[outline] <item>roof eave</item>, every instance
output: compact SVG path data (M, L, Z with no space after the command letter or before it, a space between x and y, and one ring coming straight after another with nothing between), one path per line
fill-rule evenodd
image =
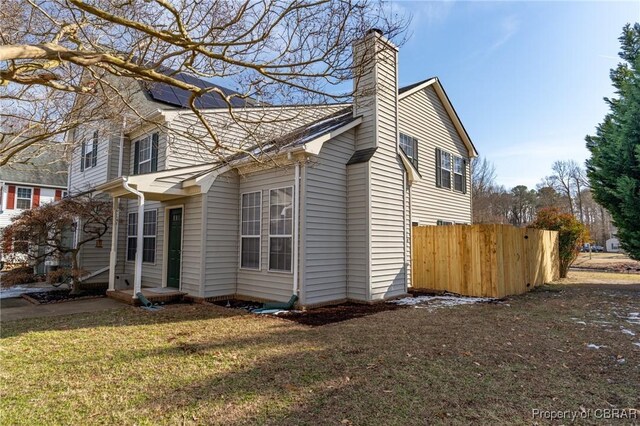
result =
M458 115L441 83L437 77L435 77L397 96L400 101L432 85L434 86L436 93L442 102L458 133L465 144L470 158L474 158L478 156L478 153L470 137Z

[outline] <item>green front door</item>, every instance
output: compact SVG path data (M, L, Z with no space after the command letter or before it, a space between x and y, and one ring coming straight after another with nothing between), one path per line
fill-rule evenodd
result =
M180 286L181 255L182 223L182 216L183 212L182 208L177 208L173 209L170 209L168 213L169 217L168 222L168 255L167 278L167 287L179 288Z

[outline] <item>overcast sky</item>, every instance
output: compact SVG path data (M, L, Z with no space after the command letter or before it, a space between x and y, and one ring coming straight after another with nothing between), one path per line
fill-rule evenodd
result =
M640 21L640 0L624 2L500 2L443 1L435 2L405 1L395 2L393 7L400 12L410 12L413 16L408 41L400 49L400 85L406 85L433 76L438 76L480 153L495 164L499 183L509 187L521 184L533 187L548 174L554 160L573 159L581 163L589 156L584 140L585 135L592 133L607 111L602 98L613 94L608 71L618 63L619 37L624 23Z

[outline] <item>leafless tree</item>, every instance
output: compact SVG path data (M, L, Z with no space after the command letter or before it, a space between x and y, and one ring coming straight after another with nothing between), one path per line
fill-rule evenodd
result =
M575 189L575 195L576 201L578 208L579 218L582 223L585 224L584 208L583 201L584 190L589 188L589 182L586 173L585 169L581 167L576 163L574 162L571 170L570 177L574 185Z
M2 238L3 247L15 247L15 240L26 246L20 250L4 254L9 261L27 256L31 263L37 264L48 258L56 258L60 259L68 255L71 259L73 276L73 292L78 292L77 279L81 274L78 259L79 252L82 246L102 238L108 231L110 226L112 213L112 203L89 195L65 198L58 202L46 204L34 209L25 210L17 216L13 218L11 224L3 229ZM72 233L74 229L78 236L74 241Z
M575 174L575 169L578 167L576 162L572 160L558 160L553 163L552 168L554 174L546 178L546 184L551 186L564 195L568 203L569 210L571 214L575 214L574 202L573 197L575 192L574 187L573 175Z
M407 24L407 18L390 14L389 9L374 0L128 0L5 0L0 9L0 75L2 120L0 126L0 165L5 164L26 147L46 149L49 143L63 140L64 134L85 123L120 124L124 114L145 121L146 115L137 109L128 92L132 86L121 82L132 81L148 85L160 82L189 92L188 106L206 131L213 154L229 148L199 106L198 100L213 93L222 99L233 121L242 124L243 117L235 115L233 106L239 100L254 105L327 103L349 100L352 94L352 84L345 84L362 70L369 55L364 55L355 63L351 51L353 43L372 28L378 28L397 43ZM229 93L215 86L204 87L177 77L185 72L200 78L222 82L235 88L237 93ZM251 126L256 118L245 118Z

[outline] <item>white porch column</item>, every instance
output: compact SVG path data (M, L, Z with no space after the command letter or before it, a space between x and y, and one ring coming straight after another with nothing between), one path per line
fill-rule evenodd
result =
M117 247L119 231L119 201L120 201L119 197L113 197L112 216L112 228L111 249L110 253L109 274L109 290L111 291L115 290L116 265L117 263Z
M145 203L145 197L143 193L131 187L128 182L125 176L123 183L123 187L138 197L137 227L135 264L133 298L137 300L137 293L141 291L142 262L143 244L144 209Z
M144 195L140 193L138 201L137 226L137 237L135 261L134 289L133 298L137 299L137 293L141 291L142 262L143 258L143 244L144 240L143 236L144 216L144 210L145 200Z

